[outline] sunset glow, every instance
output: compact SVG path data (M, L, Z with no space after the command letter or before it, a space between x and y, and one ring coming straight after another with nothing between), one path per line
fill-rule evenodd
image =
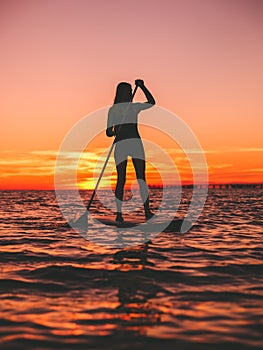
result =
M181 1L177 0L124 2L117 0L92 2L83 0L71 1L14 0L1 2L0 9L1 76L0 89L1 94L0 169L0 189L53 189L55 160L62 140L76 122L86 115L112 104L117 83L124 80L133 83L136 78L142 78L154 96L158 106L165 108L183 119L196 135L203 149L208 165L210 183L263 183L263 165L262 122L263 106L262 102L263 80L263 38L262 3L257 1ZM100 133L88 144L79 162L78 179L80 189L92 189L100 169L97 160L106 153L113 140ZM184 151L160 131L142 126L141 133L144 139L156 142L165 153L170 156L178 172L178 178L182 184L192 183L192 171ZM176 184L175 171L148 148L146 152L147 162L147 180L150 185L162 185L162 175L168 176L170 185ZM108 177L103 178L101 186L115 186L116 176L113 159L109 163ZM134 170L130 163L127 175L127 188L135 181ZM65 158L65 175L73 155L67 154ZM140 91L134 100L144 101ZM157 167L153 160L159 160ZM143 123L143 113L139 116Z

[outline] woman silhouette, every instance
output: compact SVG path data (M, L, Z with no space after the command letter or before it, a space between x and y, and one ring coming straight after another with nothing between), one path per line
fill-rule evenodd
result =
M140 193L144 206L146 220L150 218L154 215L150 210L149 206L148 187L146 183L145 172L145 156L144 149L138 130L138 113L142 110L152 107L155 103L155 101L152 95L144 84L143 80L139 79L135 81L135 85L141 88L148 100L144 103L132 103L132 89L131 84L124 82L119 83L117 87L116 94L113 106L109 109L106 135L109 137L115 136L115 148L114 155L117 172L117 182L115 192L117 212L116 221L123 222L122 211L122 205L125 181L126 181L126 171L128 155L132 158L132 159L140 189Z

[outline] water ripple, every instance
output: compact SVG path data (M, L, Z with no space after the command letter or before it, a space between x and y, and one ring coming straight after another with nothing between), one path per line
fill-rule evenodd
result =
M61 215L53 191L2 191L0 211L0 284L1 288L0 349L135 349L187 349L202 350L261 349L263 345L263 229L262 189L237 189L233 190L211 190L201 217L189 233L180 235L170 232L163 232L146 243L120 249L108 246L100 246L81 237L69 227ZM185 216L191 196L191 190L185 190L177 215ZM99 232L94 224L93 228L103 242L117 234L113 229L106 227ZM108 211L96 200L93 205L93 210L105 215ZM161 195L157 189L151 192L151 198L157 198L153 205L157 208ZM130 217L143 214L138 208ZM85 202L89 197L90 192L82 193ZM71 211L70 200L65 208Z

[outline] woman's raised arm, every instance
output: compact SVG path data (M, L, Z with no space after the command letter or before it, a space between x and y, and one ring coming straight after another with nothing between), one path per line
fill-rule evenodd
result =
M144 93L147 99L146 103L152 104L153 105L155 104L155 100L151 93L150 92L146 87L144 84L144 81L140 79L136 79L138 80L135 80L135 85L140 87Z

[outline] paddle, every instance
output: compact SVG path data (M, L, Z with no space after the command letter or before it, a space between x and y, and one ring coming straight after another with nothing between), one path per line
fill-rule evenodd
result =
M86 211L75 221L74 226L87 230L88 224L88 212L91 206L92 202L94 198L100 182L108 162L112 152L115 144L115 139L112 144L108 154L105 161L104 165L100 174L95 187L92 194L90 199L86 208ZM132 95L131 101L132 101L136 93L138 86L139 85L136 85Z

